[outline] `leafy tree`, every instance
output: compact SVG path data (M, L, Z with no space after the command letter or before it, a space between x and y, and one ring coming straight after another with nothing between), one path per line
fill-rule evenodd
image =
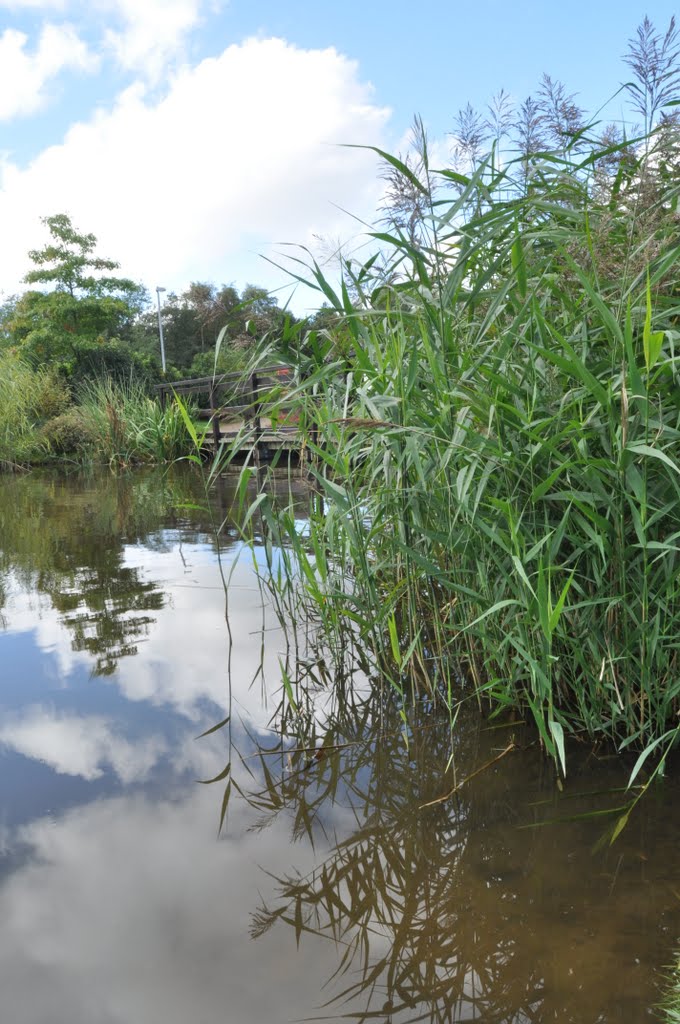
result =
M8 298L0 306L0 350L6 349L12 346L13 339L10 325L14 319L18 296L14 295Z
M34 266L24 279L27 284L44 286L44 290L32 289L24 293L17 301L7 328L10 338L31 362L70 361L79 343L88 342L103 343L113 338L124 340L130 336L132 324L148 298L145 288L129 279L112 275L120 264L95 254L97 240L93 234L81 234L74 228L68 215L59 214L43 218L52 238L42 249L29 251L29 257Z
M215 345L221 331L226 328L217 363L218 371L236 369L246 362L246 354L256 339L269 332L280 333L289 314L281 310L276 299L263 288L248 284L241 294L232 286L223 285L218 289L215 285L204 282L193 282L182 294L168 293L161 311L166 356L169 362L183 372L199 376L210 374L215 369ZM134 333L134 343L137 350L149 354L156 354L158 350L158 327L156 311L150 311L139 317Z

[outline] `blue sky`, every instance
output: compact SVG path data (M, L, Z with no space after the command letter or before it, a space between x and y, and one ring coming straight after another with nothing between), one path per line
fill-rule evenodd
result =
M40 216L65 211L80 229L96 233L102 254L120 260L123 271L153 289L157 283L180 291L192 280L279 287L286 278L263 257L277 259L283 243L301 244L322 255L353 242L356 224L343 210L370 221L381 198L376 159L369 153L341 148L343 142L400 149L415 111L422 115L439 156L446 159L455 112L469 100L481 109L501 87L519 102L534 89L544 71L564 81L584 107L593 111L612 96L628 74L620 56L645 13L664 30L674 10L669 2L645 8L631 2L525 3L521 8L494 0L431 2L417 6L377 0L334 2L289 0L0 0L0 294L16 292L28 267L26 251L45 240ZM620 95L601 116L617 120L627 115Z

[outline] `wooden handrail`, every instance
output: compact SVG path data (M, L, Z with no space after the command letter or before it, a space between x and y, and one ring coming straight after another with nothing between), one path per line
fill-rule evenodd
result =
M165 407L168 397L172 394L197 394L206 393L209 397L209 411L215 446L219 441L220 431L219 418L228 411L248 414L255 420L258 438L261 432L260 419L262 404L259 399L261 392L269 390L278 382L287 384L293 381L293 369L283 364L273 364L261 368L250 373L234 372L164 383L156 386L161 406ZM246 399L232 406L229 405L229 399ZM231 388L232 393L226 402L224 392ZM258 450L261 446L258 439Z
M254 375L260 379L273 375L280 377L282 371L286 372L292 380L293 372L291 367L281 364L264 366L249 374L245 374L241 372L233 372L169 382L157 385L156 389L159 393L209 390L225 387L233 383L243 383L245 389Z

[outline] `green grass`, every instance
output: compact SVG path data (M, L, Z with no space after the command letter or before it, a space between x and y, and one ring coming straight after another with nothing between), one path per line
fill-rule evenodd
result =
M666 1024L680 1024L680 960L678 960L670 971L667 983L667 987L662 1001L658 1008L660 1013L660 1019Z
M53 370L33 369L11 352L0 354L0 467L16 467L44 457L45 449L42 433L43 424L65 412L70 402L69 390Z
M122 384L105 378L84 384L78 393L78 411L89 439L89 453L91 458L117 465L127 465L140 462L157 463L174 461L186 454L190 446L190 438L183 415L174 403L162 408L157 400L149 396L144 386L134 381Z
M123 466L135 463L158 463L174 461L190 452L191 440L183 416L175 403L161 409L159 402L150 396L141 381L122 383L106 378L90 381L80 387L75 395L55 370L33 368L12 353L0 356L0 467L15 468L48 461L102 462Z
M533 720L544 748L565 771L568 736L605 737L620 750L664 750L675 737L680 700L680 394L677 280L680 263L675 209L678 187L653 169L656 136L649 136L640 162L628 157L605 179L596 147L540 156L498 172L489 161L467 177L426 168L417 184L427 205L418 248L397 230L373 233L383 259L346 266L338 287L312 261L306 278L338 315L337 329L288 335L281 349L260 351L261 361L283 357L296 367L298 383L294 398L320 498L303 537L293 511L260 495L256 513L265 529L266 544L283 546L283 558L271 561L267 581L290 629L313 627L320 651L343 666L353 659L404 695L427 694L454 710L461 699L473 698L492 710L516 707ZM400 160L387 157L397 174L414 175Z

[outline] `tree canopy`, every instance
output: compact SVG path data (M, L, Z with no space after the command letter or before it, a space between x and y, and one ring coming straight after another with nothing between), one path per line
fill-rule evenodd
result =
M280 308L276 299L263 288L249 284L240 293L231 285L216 286L206 282L192 282L182 294L169 293L162 304L161 313L167 360L181 371L194 375L207 375L215 370L215 346L221 331L226 328L217 358L217 369L221 371L235 369L244 362L255 339L267 333L281 334L285 321L292 316ZM133 345L137 351L154 355L158 350L158 332L157 311L151 310L139 316L133 334Z
M28 252L32 267L23 280L31 287L21 295L8 298L0 308L0 347L14 347L30 364L59 364L69 376L112 374L125 376L133 365L147 363L147 368L158 363L159 346L157 313L144 286L117 274L119 263L98 254L96 235L78 231L67 214L61 213L42 218L51 238L42 248ZM171 373L206 375L215 369L215 347L218 336L225 329L217 363L218 370L236 369L243 364L254 339L268 333L280 334L289 315L265 289L249 283L240 293L234 286L194 281L181 294L167 293L161 309L165 347Z
M96 255L97 238L92 234L82 234L75 229L68 215L62 213L42 218L52 238L45 246L28 254L33 266L24 279L27 284L44 286L28 290L15 301L6 329L12 341L31 362L69 361L80 343L100 343L129 338L133 322L148 299L145 288L128 278L115 276L119 263Z

